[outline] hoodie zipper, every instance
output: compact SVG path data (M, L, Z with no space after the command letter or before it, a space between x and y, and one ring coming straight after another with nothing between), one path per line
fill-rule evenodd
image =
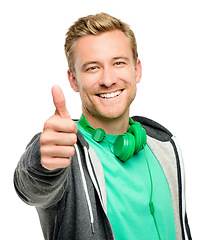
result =
M93 215L91 202L89 196L88 190L85 177L83 169L81 160L78 146L76 144L74 145L76 150L78 163L79 166L82 179L83 186L87 202L90 218L90 219L91 228L93 235L95 231L94 228L94 217ZM84 152L86 156L85 150L85 148L84 146Z
M88 150L86 146L83 146L86 162L87 168L89 172L89 174L92 180L94 186L99 197L100 202L104 213L106 217L107 223L108 221L110 231L109 232L109 239L111 240L115 240L115 238L113 230L111 226L111 224L107 215L106 208L103 201L104 196L103 196L98 182L97 176L95 172L94 167L90 159L90 155Z

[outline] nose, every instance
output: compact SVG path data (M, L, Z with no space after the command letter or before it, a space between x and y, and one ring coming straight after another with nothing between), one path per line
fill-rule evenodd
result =
M101 75L100 82L99 82L101 86L110 87L114 84L115 84L117 79L115 75L115 73L112 68L108 67L104 67Z

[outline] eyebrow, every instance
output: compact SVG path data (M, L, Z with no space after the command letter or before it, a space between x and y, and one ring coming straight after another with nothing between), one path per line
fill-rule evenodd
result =
M121 56L117 56L119 57L115 57L113 58L114 60L123 59L127 61L129 61L129 58L127 57Z

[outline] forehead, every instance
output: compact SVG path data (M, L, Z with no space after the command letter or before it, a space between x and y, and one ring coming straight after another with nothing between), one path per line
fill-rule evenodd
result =
M92 60L104 60L110 58L114 58L120 56L124 56L129 58L133 58L132 53L129 42L127 38L124 33L119 30L112 30L114 31L109 31L96 36L94 35L87 36L79 38L76 43L74 49L74 60L77 65L80 61L82 62Z

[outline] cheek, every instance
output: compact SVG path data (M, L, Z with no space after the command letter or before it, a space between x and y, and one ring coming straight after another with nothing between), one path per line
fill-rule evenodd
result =
M131 82L133 78L134 80L135 78L135 71L130 67L125 67L127 68L117 69L115 72L116 76L121 79L122 79L126 82Z
M93 88L94 90L97 82L98 81L96 81L94 76L84 76L84 73L81 77L79 83L78 81L79 90L81 93L81 95L84 94L86 95L93 92Z

